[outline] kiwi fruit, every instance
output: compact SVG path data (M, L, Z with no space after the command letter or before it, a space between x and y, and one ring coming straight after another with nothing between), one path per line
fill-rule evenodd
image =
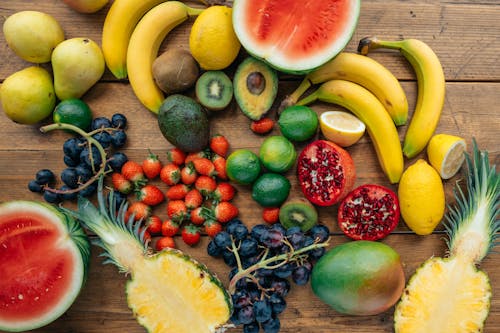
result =
M233 87L231 79L222 71L214 70L205 72L197 79L195 90L196 96L200 104L201 104L208 109L214 111L221 110L227 107L231 101L233 96Z
M199 76L199 65L188 50L181 48L172 48L174 49L169 49L164 52L154 60L152 67L153 78L160 89L167 94L182 92L194 86Z
M287 229L296 226L300 227L303 232L307 231L317 224L318 220L318 214L316 208L308 201L304 199L291 199L283 204L280 208L279 215L279 219L283 226Z

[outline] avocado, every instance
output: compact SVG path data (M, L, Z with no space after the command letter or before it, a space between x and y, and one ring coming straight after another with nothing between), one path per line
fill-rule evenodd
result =
M249 118L253 120L259 120L271 107L276 97L278 89L278 76L276 70L270 67L265 63L253 57L248 57L238 66L235 73L233 82L235 99L242 112Z
M210 133L210 129L208 117L206 112L198 102L191 98L180 94L174 94L167 97L161 104L158 115L158 122L161 132L166 139L172 144L183 151L188 152L195 152L203 150L208 144Z

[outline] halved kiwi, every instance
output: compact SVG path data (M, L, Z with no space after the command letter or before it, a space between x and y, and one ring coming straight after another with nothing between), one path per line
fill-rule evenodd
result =
M199 77L196 83L195 93L199 103L208 109L216 111L221 110L227 107L231 101L233 96L233 85L231 79L222 71L207 71Z
M291 199L283 204L280 208L279 219L283 226L288 229L297 225L303 232L307 231L317 224L318 220L318 214L316 209L309 201L302 199Z

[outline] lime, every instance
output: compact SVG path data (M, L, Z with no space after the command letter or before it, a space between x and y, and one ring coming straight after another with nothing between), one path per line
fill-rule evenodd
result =
M357 142L364 134L366 127L364 123L351 113L340 111L328 111L322 113L320 117L320 127L323 134L327 139L343 147L349 146Z
M316 132L318 128L318 123L319 123L317 114L310 108L306 106L301 106L296 105L285 108L280 115L278 122L281 132L286 138L292 141L302 142L311 138Z
M437 134L431 138L427 147L427 153L430 164L438 171L442 179L448 179L454 176L458 171L462 165L465 159L464 153L466 149L466 144L464 139L457 136L445 134Z
M290 182L287 178L280 174L274 173L264 173L255 181L252 187L252 198L263 207L279 207L287 198L289 194L291 186Z
M268 170L273 172L282 173L288 171L295 163L297 155L294 145L289 140L283 136L271 136L266 138L262 144L259 151L259 156L264 167Z
M240 149L236 150L229 155L226 162L226 170L228 178L233 181L237 183L245 185L250 184L256 180L259 175L261 170L260 161L257 155L251 151L247 149Z
M56 107L53 113L53 118L54 122L59 123L65 123L73 125L85 131L89 128L92 121L92 113L89 107L86 103L79 99L68 99L60 102Z

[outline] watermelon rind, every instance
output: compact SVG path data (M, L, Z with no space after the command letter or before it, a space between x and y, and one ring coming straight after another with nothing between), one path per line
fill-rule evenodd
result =
M32 215L41 216L46 223L50 223L61 233L55 246L59 248L68 250L75 261L74 269L70 277L71 281L66 293L50 311L30 319L25 318L21 319L16 319L8 318L1 312L1 308L4 304L0 304L0 331L13 332L19 332L31 330L45 326L53 322L68 310L74 302L79 294L86 280L90 257L90 243L84 230L77 221L70 216L64 213L57 207L43 202L16 200L0 203L0 229L10 216L28 216ZM30 256L37 256L45 258L46 253L30 253Z
M254 57L264 61L277 70L286 73L299 75L306 74L316 69L330 60L343 51L352 38L358 23L361 7L361 0L349 0L351 5L348 18L345 26L345 30L339 33L340 36L327 48L320 53L312 54L306 58L308 59L303 58L292 61L289 55L284 54L283 50L278 47L262 47L253 37L249 27L243 25L245 15L249 15L245 8L246 3L253 0L234 0L233 5L233 28L242 46L248 53Z

